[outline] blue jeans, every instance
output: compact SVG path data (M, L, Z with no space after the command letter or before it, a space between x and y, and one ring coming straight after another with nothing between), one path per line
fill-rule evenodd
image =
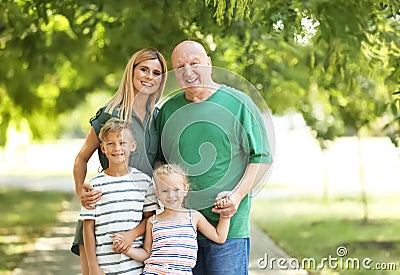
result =
M198 246L197 263L193 270L193 275L224 275L228 274L243 275L247 275L248 271L250 252L250 238L240 238L238 239L228 239L224 244L220 245L208 240L198 240Z

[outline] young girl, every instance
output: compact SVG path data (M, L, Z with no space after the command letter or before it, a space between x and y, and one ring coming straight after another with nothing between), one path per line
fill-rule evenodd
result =
M187 177L179 166L166 164L155 170L153 175L157 197L164 207L164 211L159 214L154 215L147 220L145 240L143 248L131 248L124 254L138 261L144 261L145 265L143 274L192 274L192 268L196 265L197 251L197 230L214 242L221 244L225 242L229 231L230 219L220 217L217 227L212 226L201 213L195 210L185 209L182 205L185 197L189 189ZM216 202L216 207L223 207L230 199L226 197ZM120 235L115 235L114 242L120 242Z

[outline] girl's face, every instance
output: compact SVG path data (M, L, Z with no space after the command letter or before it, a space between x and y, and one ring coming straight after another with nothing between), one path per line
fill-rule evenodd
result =
M162 67L158 59L149 59L138 63L134 69L133 74L133 83L135 94L140 93L145 93L150 95L156 92L159 88L161 81Z
M178 209L182 208L183 201L188 191L188 187L185 178L181 175L174 173L167 175L164 174L158 175L158 179L156 185L156 193L158 198L164 206L165 208L174 209Z

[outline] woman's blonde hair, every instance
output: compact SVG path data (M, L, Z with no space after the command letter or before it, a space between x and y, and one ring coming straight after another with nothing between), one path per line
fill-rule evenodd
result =
M165 59L161 53L154 49L148 48L144 48L135 53L130 59L126 66L120 86L115 94L107 104L106 107L105 112L111 114L116 107L119 107L118 113L118 117L131 123L132 119L133 105L135 94L134 96L133 74L135 67L140 63L147 60L152 60L156 59L160 62L162 71L161 72L161 80L159 88L156 92L149 96L148 101L152 118L153 108L160 98L163 90L165 86L166 78L167 65Z

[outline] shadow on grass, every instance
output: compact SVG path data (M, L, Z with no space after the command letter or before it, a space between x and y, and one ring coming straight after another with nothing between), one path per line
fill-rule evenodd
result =
M58 213L65 209L73 195L61 192L42 192L0 187L0 272L12 271L21 261L26 254L34 250L33 244L49 230L58 220Z

